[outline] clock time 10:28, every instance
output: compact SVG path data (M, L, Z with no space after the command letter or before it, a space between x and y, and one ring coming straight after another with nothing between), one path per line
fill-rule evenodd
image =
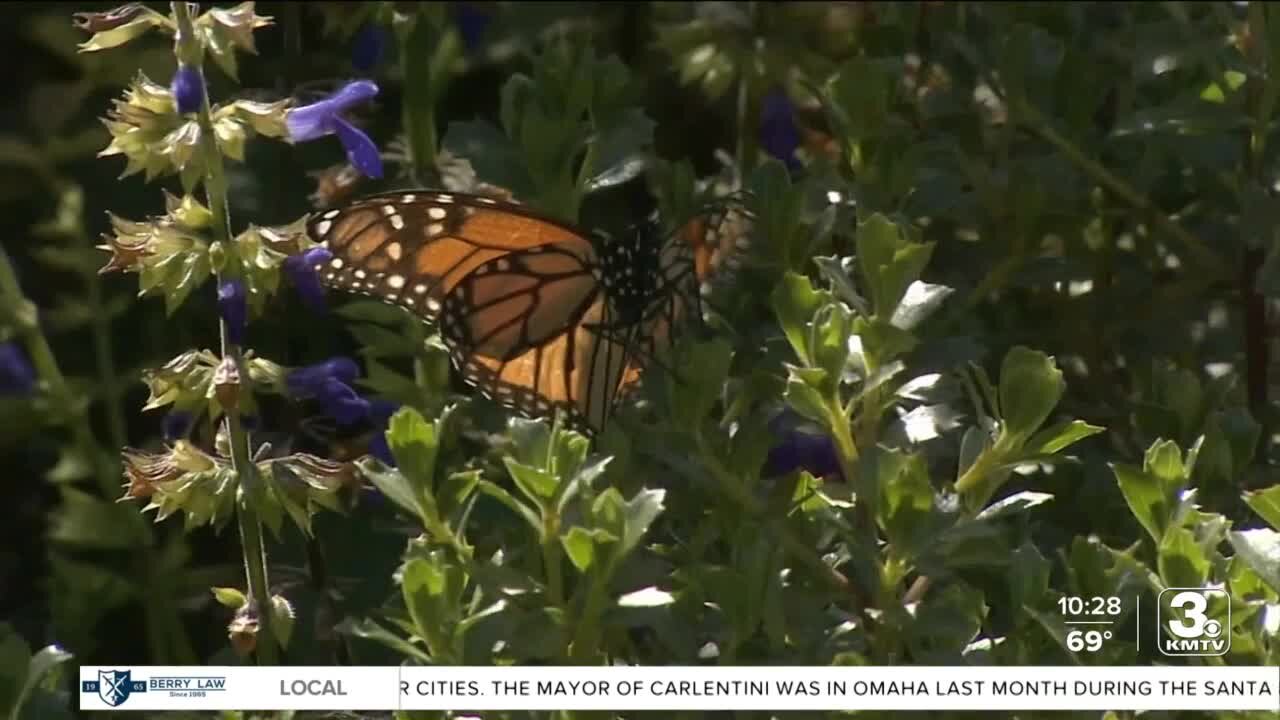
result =
M1059 598L1058 603L1061 614L1065 616L1118 616L1122 610L1122 602L1120 597L1112 596L1104 597L1100 596L1092 597L1064 596Z

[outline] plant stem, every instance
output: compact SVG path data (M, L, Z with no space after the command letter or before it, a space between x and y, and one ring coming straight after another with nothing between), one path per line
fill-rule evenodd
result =
M570 651L570 661L578 665L589 665L595 656L599 642L599 619L603 612L607 594L606 591L611 568L600 568L591 578L588 594L581 612Z
M260 521L253 503L257 488L256 468L251 459L249 440L238 413L233 411L225 415L230 442L232 465L238 481L237 515L246 570L247 588L259 615L257 658L261 665L274 665L278 663L278 650L271 626L272 612L268 583L265 546ZM210 102L201 67L197 68L200 76L202 103L197 113L201 147L206 169L205 186L206 198L214 220L214 240L228 247L232 242L226 176L212 121ZM200 42L195 33L187 2L171 2L178 29L175 49L185 44ZM219 322L222 357L233 359L244 379L250 377L240 348L230 341L229 329L225 319L220 318Z

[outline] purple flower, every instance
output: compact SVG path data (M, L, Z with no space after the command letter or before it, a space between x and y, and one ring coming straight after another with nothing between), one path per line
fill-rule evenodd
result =
M19 395L27 395L35 388L36 376L23 351L15 342L0 343L0 396Z
M289 394L300 399L315 397L323 391L325 383L332 379L345 383L353 382L358 374L358 365L350 358L339 356L323 362L295 369L286 375L285 382Z
M327 248L317 246L303 253L287 257L282 265L306 305L316 312L325 312L325 292L320 283L317 267L326 264L332 259L332 255Z
M385 48L388 40L388 33L383 26L371 23L366 25L354 36L351 52L352 65L359 73L371 74L381 60Z
M226 325L228 341L241 346L247 321L247 313L246 292L244 282L233 279L223 281L218 288L218 303L220 315Z
M482 47L483 33L492 20L490 15L481 11L471 3L463 2L450 3L450 8L454 23L462 39L465 50L469 53L474 53Z
M362 397L350 386L358 373L358 367L351 358L337 357L325 362L297 369L287 375L285 381L289 393L299 399L314 399L322 405L325 413L342 425L349 426L370 418L370 402Z
M198 111L204 102L204 83L199 68L188 65L180 65L171 82L171 90L179 113L193 113Z
M789 411L783 411L770 420L769 427L772 433L781 440L770 449L762 473L764 477L775 477L799 470L806 470L816 478L834 474L843 476L833 441L825 435L805 431L798 426L798 417Z
M763 98L759 130L761 147L772 156L784 162L789 168L794 169L800 165L795 156L795 152L801 141L799 130L795 121L794 108L786 92L781 89L774 89Z
M290 110L285 118L290 140L295 143L313 140L332 134L336 135L346 151L349 162L359 171L371 178L381 178L383 172L381 156L377 147L371 139L360 130L341 117L341 113L358 104L368 101L379 93L378 85L368 80L359 80L347 84L333 94L317 102Z
M189 413L179 410L173 410L166 415L162 421L162 434L165 441L171 443L186 437L192 426L194 417Z
M324 408L326 414L343 426L351 426L369 418L370 411L370 405L369 401L361 397L352 387L338 380L331 378L325 382L317 396Z

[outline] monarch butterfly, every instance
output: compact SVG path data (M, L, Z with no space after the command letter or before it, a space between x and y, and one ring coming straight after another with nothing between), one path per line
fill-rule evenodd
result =
M617 239L585 231L516 203L479 195L429 190L405 190L366 197L347 206L312 215L307 224L308 236L328 249L333 258L315 267L324 286L371 296L404 307L437 326L464 380L504 406L527 415L545 416L562 409L573 426L589 432L602 432L618 400L638 385L645 361L668 347L685 323L700 316L699 288L721 247L715 215L697 217L657 244L647 228L635 228Z

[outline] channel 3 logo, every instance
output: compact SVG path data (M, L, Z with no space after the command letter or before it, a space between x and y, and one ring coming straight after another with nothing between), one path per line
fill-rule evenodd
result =
M1157 604L1159 629L1158 642L1160 651L1167 656L1223 656L1230 648L1230 598L1224 590L1205 588L1168 588L1160 593Z

